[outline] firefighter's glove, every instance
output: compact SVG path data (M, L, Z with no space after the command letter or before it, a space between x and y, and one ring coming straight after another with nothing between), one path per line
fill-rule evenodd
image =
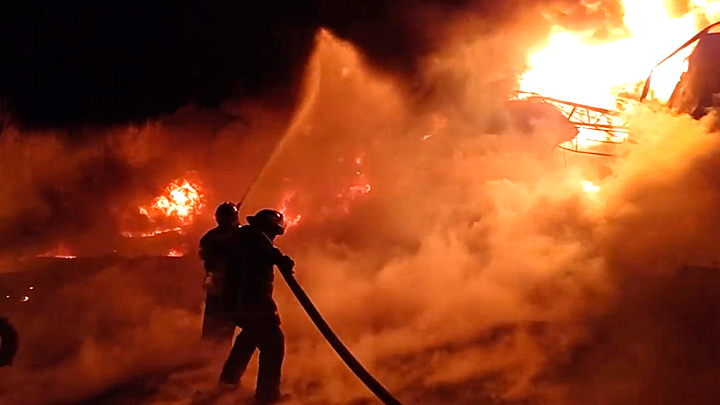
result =
M294 273L293 269L295 264L293 260L288 256L283 255L277 264L278 269L282 272L288 274L294 274Z

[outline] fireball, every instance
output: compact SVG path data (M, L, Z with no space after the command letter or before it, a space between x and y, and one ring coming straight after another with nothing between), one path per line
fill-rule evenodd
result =
M154 198L149 204L138 207L137 212L148 220L155 229L140 232L130 231L121 232L124 237L150 237L170 233L181 233L184 227L191 224L197 215L201 214L204 207L204 197L201 193L199 185L185 178L181 178L172 182L167 186L162 194Z
M183 224L187 224L191 223L195 216L200 213L204 205L202 201L202 196L198 190L198 186L193 184L187 179L173 181L169 186L167 186L164 194L155 198L149 208L141 207L139 209L141 213L149 217L158 216L172 217L176 218Z

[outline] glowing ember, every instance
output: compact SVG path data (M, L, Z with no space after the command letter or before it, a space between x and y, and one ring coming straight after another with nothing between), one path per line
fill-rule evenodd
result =
M680 18L669 17L662 0L624 0L624 21L630 33L615 41L591 44L582 34L574 34L557 27L551 37L548 46L530 57L531 69L521 78L521 90L540 93L545 96L563 99L599 107L615 108L614 90L623 85L631 87L646 78L651 68L679 45L697 32L696 17L714 18L719 3L695 0L690 2L691 12ZM693 50L689 49L673 58L660 67L653 76L653 90L657 99L664 101L668 99L681 74L686 68L685 57Z
M599 192L600 188L600 187L596 185L589 181L583 181L583 190L588 193L595 193Z
M423 136L422 139L424 141L430 138L446 127L448 121L445 117L438 114L434 114L431 116L432 124L432 130L428 133Z
M67 259L74 259L77 257L73 253L66 245L60 245L55 248L51 250L41 254L40 254L35 257L49 257Z
M165 229L148 232L127 232L127 231L120 233L125 237L129 238L138 237L143 238L147 237L151 237L164 234L177 232L178 233L182 233L182 228L178 227L173 228Z
M170 250L167 254L168 257L183 257L184 255L183 253L175 249L170 249Z
M319 214L315 221L322 221L326 219L330 216L343 216L350 212L352 202L360 196L367 194L373 189L364 173L362 172L361 167L365 161L365 153L361 152L360 154L353 157L346 157L338 158L337 161L344 165L350 165L350 167L345 166L341 169L349 172L346 176L342 176L342 180L338 180L338 183L328 190L330 199L324 198L318 210L313 210L313 214ZM305 206L295 201L296 191L292 190L285 193L279 205L279 211L284 215L287 227L292 227L298 225L305 217L300 213Z
M365 185L351 186L349 189L349 193L351 197L353 200L356 196L369 193L371 190L371 185L369 184L363 184Z
M337 197L343 199L348 198L351 200L355 199L357 196L366 194L370 192L372 188L368 181L366 177L360 170L360 167L355 173L358 179L356 184L351 186L337 194ZM362 157L355 158L355 163L360 166L362 162Z

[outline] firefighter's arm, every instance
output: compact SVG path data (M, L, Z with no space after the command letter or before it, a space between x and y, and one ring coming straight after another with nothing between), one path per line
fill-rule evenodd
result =
M279 249L275 247L270 239L266 235L264 236L266 244L264 244L265 253L270 257L272 263L277 266L280 271L284 273L293 274L294 262L290 257L283 254Z
M208 246L209 242L209 233L203 236L200 240L199 244L198 253L199 258L204 261L208 260L210 255L209 252Z
M278 267L279 271L284 273L293 274L294 262L289 256L285 255L278 249L273 247L273 249L271 253L273 257L273 263Z
M212 271L213 265L212 255L209 253L207 248L201 243L198 253L199 257L203 262L204 270L205 268L206 273L208 273Z
M213 241L209 233L208 233L202 237L199 244L198 254L199 258L203 261L204 268L207 274L216 270L218 265L222 260L224 258L218 257L216 249L213 248Z
M294 263L293 259L288 256L284 255L282 255L277 264L276 264L279 270L284 273L289 274L293 274L294 272Z

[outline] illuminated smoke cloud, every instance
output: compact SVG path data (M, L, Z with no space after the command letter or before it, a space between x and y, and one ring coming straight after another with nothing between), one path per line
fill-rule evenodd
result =
M201 120L205 113L177 112L131 142L133 131L122 131L123 153L113 159L153 176L131 176L122 182L120 212L133 214L163 193L168 183L190 170L197 170L208 207L225 200L237 200L282 134L289 134L286 143L242 208L245 213L268 206L283 209L295 225L277 243L297 260L296 274L334 329L378 378L407 404L547 403L676 404L679 397L696 404L717 403L717 331L713 309L718 305L713 272L681 271L682 266L716 263L720 242L720 183L717 177L719 143L707 119L701 122L640 106L627 117L636 142L621 145L618 159L595 159L536 148L534 134L502 134L485 131L482 124L501 109L517 82L531 41L524 42L524 23L510 30L519 41L510 47L507 36L483 35L464 25L458 32L477 35L475 42L451 41L422 63L421 78L439 86L436 94L420 103L406 83L369 65L354 46L322 30L306 74L304 102L288 128L264 108L249 109L255 137L236 119L226 119L220 129ZM119 403L133 395L128 387L144 387L143 402L156 405L188 403L196 392L213 388L223 351L198 351L202 269L191 253L199 235L213 224L209 207L196 217L184 239L189 246L185 257L88 264L84 278L36 288L22 310L34 307L39 319L11 312L28 338L26 352L0 381L0 400L6 403L44 404L103 399L114 392ZM283 386L303 403L357 403L370 400L368 394L315 331L280 281L276 292L288 341ZM62 175L81 183L73 173L97 153L95 148L65 151L64 145L28 143L19 145L46 152L32 163L39 183L11 186L16 196L36 196L37 184L55 184L55 175L41 165L63 156ZM120 234L118 225L104 229L99 221L74 228L68 220L47 243L103 228L97 235ZM88 218L103 219L118 198L91 199L93 194L80 196L103 207ZM14 218L24 212L6 196L2 218ZM200 121L192 132L172 123L189 116ZM191 140L200 131L204 140L185 145L173 139ZM228 394L218 401L230 403L237 399ZM44 203L31 212L43 213Z

